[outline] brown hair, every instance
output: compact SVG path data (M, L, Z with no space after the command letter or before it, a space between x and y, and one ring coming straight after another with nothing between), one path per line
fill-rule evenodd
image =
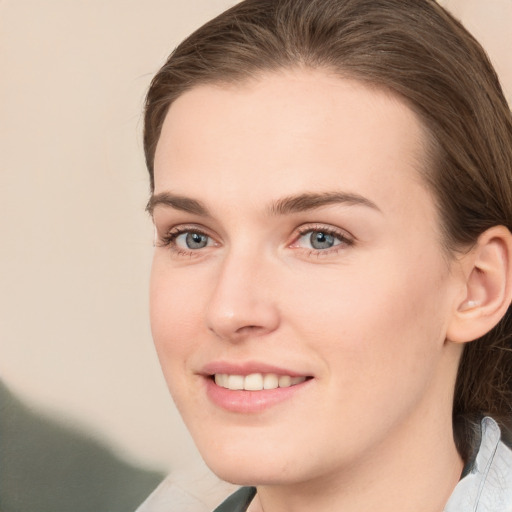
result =
M502 224L512 230L512 117L495 72L482 48L463 26L433 0L245 0L204 25L178 46L152 81L146 100L144 143L152 190L154 153L164 119L171 103L184 92L199 84L243 81L262 72L297 66L324 69L390 90L404 98L420 116L431 135L430 158L426 178L435 195L441 215L447 248L454 249L470 246L489 227ZM467 459L473 443L472 419L487 413L499 421L505 434L512 434L512 320L510 309L498 326L482 338L467 345L462 356L455 392L454 411L455 438L462 456Z

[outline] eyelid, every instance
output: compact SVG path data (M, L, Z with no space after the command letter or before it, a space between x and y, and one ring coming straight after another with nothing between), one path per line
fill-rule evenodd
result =
M353 245L356 241L355 237L351 233L344 229L329 224L315 223L310 224L305 224L298 227L294 232L292 242L288 246L295 249L308 251L309 253L326 255L332 252L336 252L345 247ZM305 234L317 231L336 237L341 243L327 249L306 248L295 245Z
M189 257L199 256L199 254L212 247L220 245L216 237L207 229L203 226L196 224L177 224L165 230L165 234L158 234L158 229L156 229L157 236L156 241L156 246L166 248L173 254L180 256L188 255ZM203 248L195 249L185 249L177 246L175 242L178 237L186 233L195 233L206 236L213 241L213 245L208 245Z

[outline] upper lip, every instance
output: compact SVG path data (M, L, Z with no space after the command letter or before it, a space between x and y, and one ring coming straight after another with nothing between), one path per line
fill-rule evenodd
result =
M202 369L200 373L208 376L219 374L240 375L245 376L256 373L283 375L294 377L303 377L310 376L306 373L292 370L261 362L254 361L250 361L239 363L235 363L224 361L217 361L206 364Z

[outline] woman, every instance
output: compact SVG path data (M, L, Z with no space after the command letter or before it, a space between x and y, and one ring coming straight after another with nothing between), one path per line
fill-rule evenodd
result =
M245 0L205 25L179 46L153 80L147 97L144 141L153 194L147 207L155 222L157 239L151 281L151 322L155 344L170 391L206 463L222 479L245 486L216 510L261 512L302 511L512 511L512 452L502 440L512 432L512 344L509 306L512 299L512 119L497 78L482 49L457 21L431 0L348 0Z

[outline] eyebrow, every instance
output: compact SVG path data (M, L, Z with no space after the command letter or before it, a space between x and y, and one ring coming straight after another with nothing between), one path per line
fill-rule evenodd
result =
M373 202L367 198L358 194L341 192L327 192L325 193L305 193L282 198L272 203L267 210L270 215L284 215L309 211L315 209L335 204L339 204L358 205L365 206L380 212L380 208ZM169 192L163 192L155 195L152 195L147 205L146 209L152 216L156 206L164 206L196 215L208 217L211 216L205 205L199 201L185 196L176 195Z
M380 212L380 208L373 202L365 197L355 193L335 192L329 192L325 193L307 193L286 197L278 200L269 207L269 212L274 215L283 215L303 212L319 208L325 206L337 204L361 205L371 208Z
M159 205L169 207L189 213L201 216L210 216L207 208L199 201L188 197L177 195L168 192L165 192L152 195L146 207L146 211L153 215L154 209Z

